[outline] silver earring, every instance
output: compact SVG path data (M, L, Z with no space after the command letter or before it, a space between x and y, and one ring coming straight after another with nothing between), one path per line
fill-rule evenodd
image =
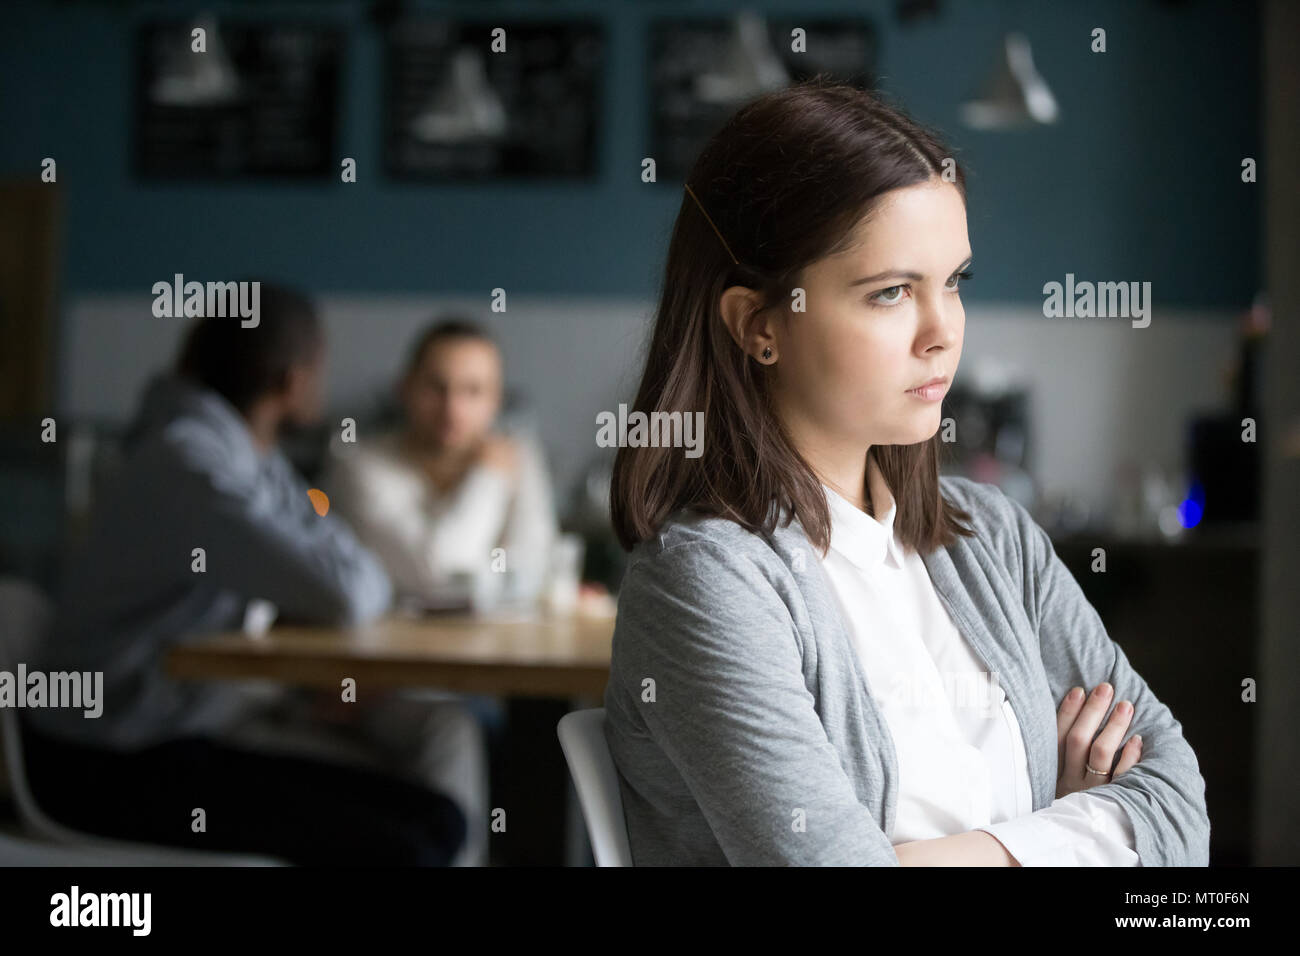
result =
M770 359L772 355L772 350L769 346L764 348L762 355L764 359Z

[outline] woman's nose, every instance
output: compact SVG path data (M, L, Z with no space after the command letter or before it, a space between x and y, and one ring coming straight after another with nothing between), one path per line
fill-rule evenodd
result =
M955 344L962 319L961 305L954 296L943 297L931 296L922 298L917 302L921 318L919 335L927 348L935 344L939 344L948 347Z

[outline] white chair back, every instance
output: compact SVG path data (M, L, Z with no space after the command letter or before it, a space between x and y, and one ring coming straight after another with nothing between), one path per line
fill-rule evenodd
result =
M568 713L558 722L557 733L577 792L597 866L633 866L620 793L617 771L604 736L605 708L594 708Z

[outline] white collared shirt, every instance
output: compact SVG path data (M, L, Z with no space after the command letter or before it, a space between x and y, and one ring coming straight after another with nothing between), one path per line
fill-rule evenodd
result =
M400 594L434 599L456 574L493 579L492 552L499 547L516 576L517 594L531 598L540 593L549 564L550 550L558 532L549 477L540 446L526 434L513 435L520 450L519 480L514 491L507 476L480 464L470 468L455 489L439 494L420 465L404 450L400 430L381 434L346 450L336 441L322 483L331 497L331 507L351 524L361 542L379 556Z
M822 561L844 611L873 697L882 709L895 746L900 776L896 817L889 839L894 844L981 829L995 836L1022 866L1067 865L1098 866L1140 866L1132 824L1117 801L1083 791L1072 793L1035 812L1024 745L1016 716L1000 685L956 629L940 601L919 554L905 551L893 532L896 504L891 495L888 512L877 521L825 485L832 525L831 547Z

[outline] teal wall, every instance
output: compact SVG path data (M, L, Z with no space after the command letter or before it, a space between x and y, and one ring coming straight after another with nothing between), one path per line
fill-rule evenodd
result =
M0 174L38 175L41 157L55 156L65 197L63 293L140 290L178 271L198 275L269 274L318 291L481 293L500 285L514 292L654 296L680 184L642 185L638 162L646 153L644 23L658 13L701 15L729 10L733 3L638 0L411 4L428 10L523 16L591 14L606 21L608 50L598 181L588 184L413 185L388 182L380 172L381 45L362 2L227 3L17 2L4 5L0 42ZM1043 282L1064 277L1151 281L1159 305L1240 308L1262 284L1259 187L1240 183L1239 160L1260 154L1257 8L1254 2L1119 0L1012 4L945 0L942 17L905 27L896 21L893 2L763 2L748 5L770 13L864 13L875 18L881 37L880 85L920 119L945 133L971 176L970 223L977 278L968 288L967 302L1038 302ZM309 15L346 24L341 154L358 159L361 180L352 186L275 183L156 185L135 181L129 170L134 24L143 17L201 9L244 16ZM956 107L979 88L994 61L1005 29L1024 29L1064 113L1058 125L1011 133L976 133L959 127ZM1108 29L1109 53L1091 54L1088 35L1095 25Z

